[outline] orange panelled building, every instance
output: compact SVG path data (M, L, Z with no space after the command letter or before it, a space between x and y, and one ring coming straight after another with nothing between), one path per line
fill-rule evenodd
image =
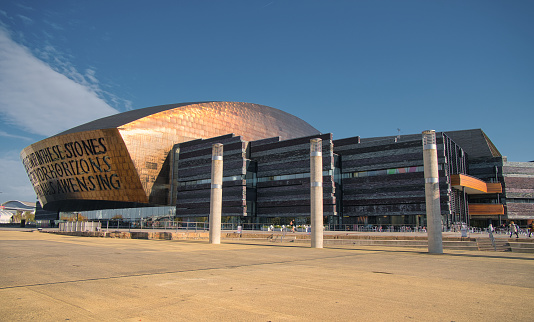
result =
M57 211L77 211L93 209L120 208L155 205L168 205L173 198L169 196L169 157L169 153L175 144L198 139L204 139L234 133L249 141L279 136L283 140L320 133L301 119L280 110L256 104L229 102L200 102L175 104L134 110L100 119L74 128L29 146L22 151L21 158L43 209Z

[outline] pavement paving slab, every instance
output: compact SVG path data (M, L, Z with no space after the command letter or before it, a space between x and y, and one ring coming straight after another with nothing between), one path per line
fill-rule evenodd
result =
M534 300L534 254L447 250L441 255L429 254L420 248L365 246L343 246L315 249L303 244L234 243L226 241L219 245L211 245L204 241L147 240L78 237L35 232L0 230L0 321L215 321L495 321L499 320L532 321L532 304Z

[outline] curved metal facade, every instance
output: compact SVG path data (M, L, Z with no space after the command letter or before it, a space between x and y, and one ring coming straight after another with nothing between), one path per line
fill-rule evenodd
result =
M250 141L279 136L283 140L316 134L320 132L297 117L274 108L255 104L232 102L201 102L159 106L126 112L90 122L28 146L21 153L21 158L37 195L44 209L66 211L113 208L152 204L162 205L169 204L169 183L166 174L171 166L167 157L175 144L201 138L205 139L231 133L241 136L245 140Z

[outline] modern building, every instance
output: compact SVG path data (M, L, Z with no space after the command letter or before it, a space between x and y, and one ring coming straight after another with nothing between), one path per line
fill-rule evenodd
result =
M13 222L14 216L18 214L31 213L31 214L35 213L36 202L31 202L14 200L10 200L5 202L0 205L0 224L8 224ZM19 216L19 221L21 219Z
M275 136L286 139L319 133L313 127L296 117L276 109L255 104L224 102L205 102L201 103L188 103L160 106L130 111L101 119L82 125L31 145L22 151L21 158L44 210L66 211L159 205L169 205L171 201L169 175L176 156L169 153L175 144L201 138L208 138L235 132L247 140L255 140Z
M58 212L77 211L92 219L107 219L120 214L121 218L135 220L155 215L179 218L186 221L205 221L209 215L211 162L211 148L214 143L224 144L223 187L223 217L225 221L240 223L308 223L310 214L310 138L322 138L323 164L323 206L326 225L347 229L354 225L426 226L422 143L420 134L385 137L333 139L333 134L323 134L299 118L270 107L247 103L225 102L199 102L157 106L118 114L82 125L31 145L22 151L21 157L43 209ZM481 129L437 133L441 210L445 228L460 222L481 226L515 220L525 224L534 218L534 162L511 163L506 160Z

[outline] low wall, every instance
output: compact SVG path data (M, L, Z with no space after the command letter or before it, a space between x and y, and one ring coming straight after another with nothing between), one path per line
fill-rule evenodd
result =
M63 235L87 237L115 238L130 239L164 240L208 240L209 238L208 232L133 232L111 231L75 231L71 232L67 231L51 231L48 233L53 233Z
M64 235L87 237L115 238L130 239L165 240L209 240L209 234L207 231L199 232L189 231L179 232L170 232L136 231L132 232L122 231L76 231L72 232L64 231L50 231L48 232ZM343 245L347 244L362 245L396 245L422 247L427 245L427 236L380 236L358 235L324 235L324 241L325 245ZM293 242L310 242L310 235L306 234L276 233L233 233L227 233L222 235L222 239L231 240L252 241ZM454 244L454 242L476 242L476 238L462 237L443 237L444 246L448 243Z
M101 223L99 222L76 221L67 221L69 222L65 222L59 223L59 231L64 232L84 232L88 231L92 232L96 232L101 230Z
M386 240L397 241L426 241L428 240L427 236L417 236L395 235L360 235L348 234L344 235L340 234L335 235L333 234L325 234L322 240L376 240L382 241ZM233 239L231 238L254 239L274 239L283 237L284 239L305 240L310 240L310 235L306 234L301 234L274 232L270 234L268 233L235 233L233 232L224 234L223 238ZM468 237L442 237L443 241L469 241L476 242L476 238Z

